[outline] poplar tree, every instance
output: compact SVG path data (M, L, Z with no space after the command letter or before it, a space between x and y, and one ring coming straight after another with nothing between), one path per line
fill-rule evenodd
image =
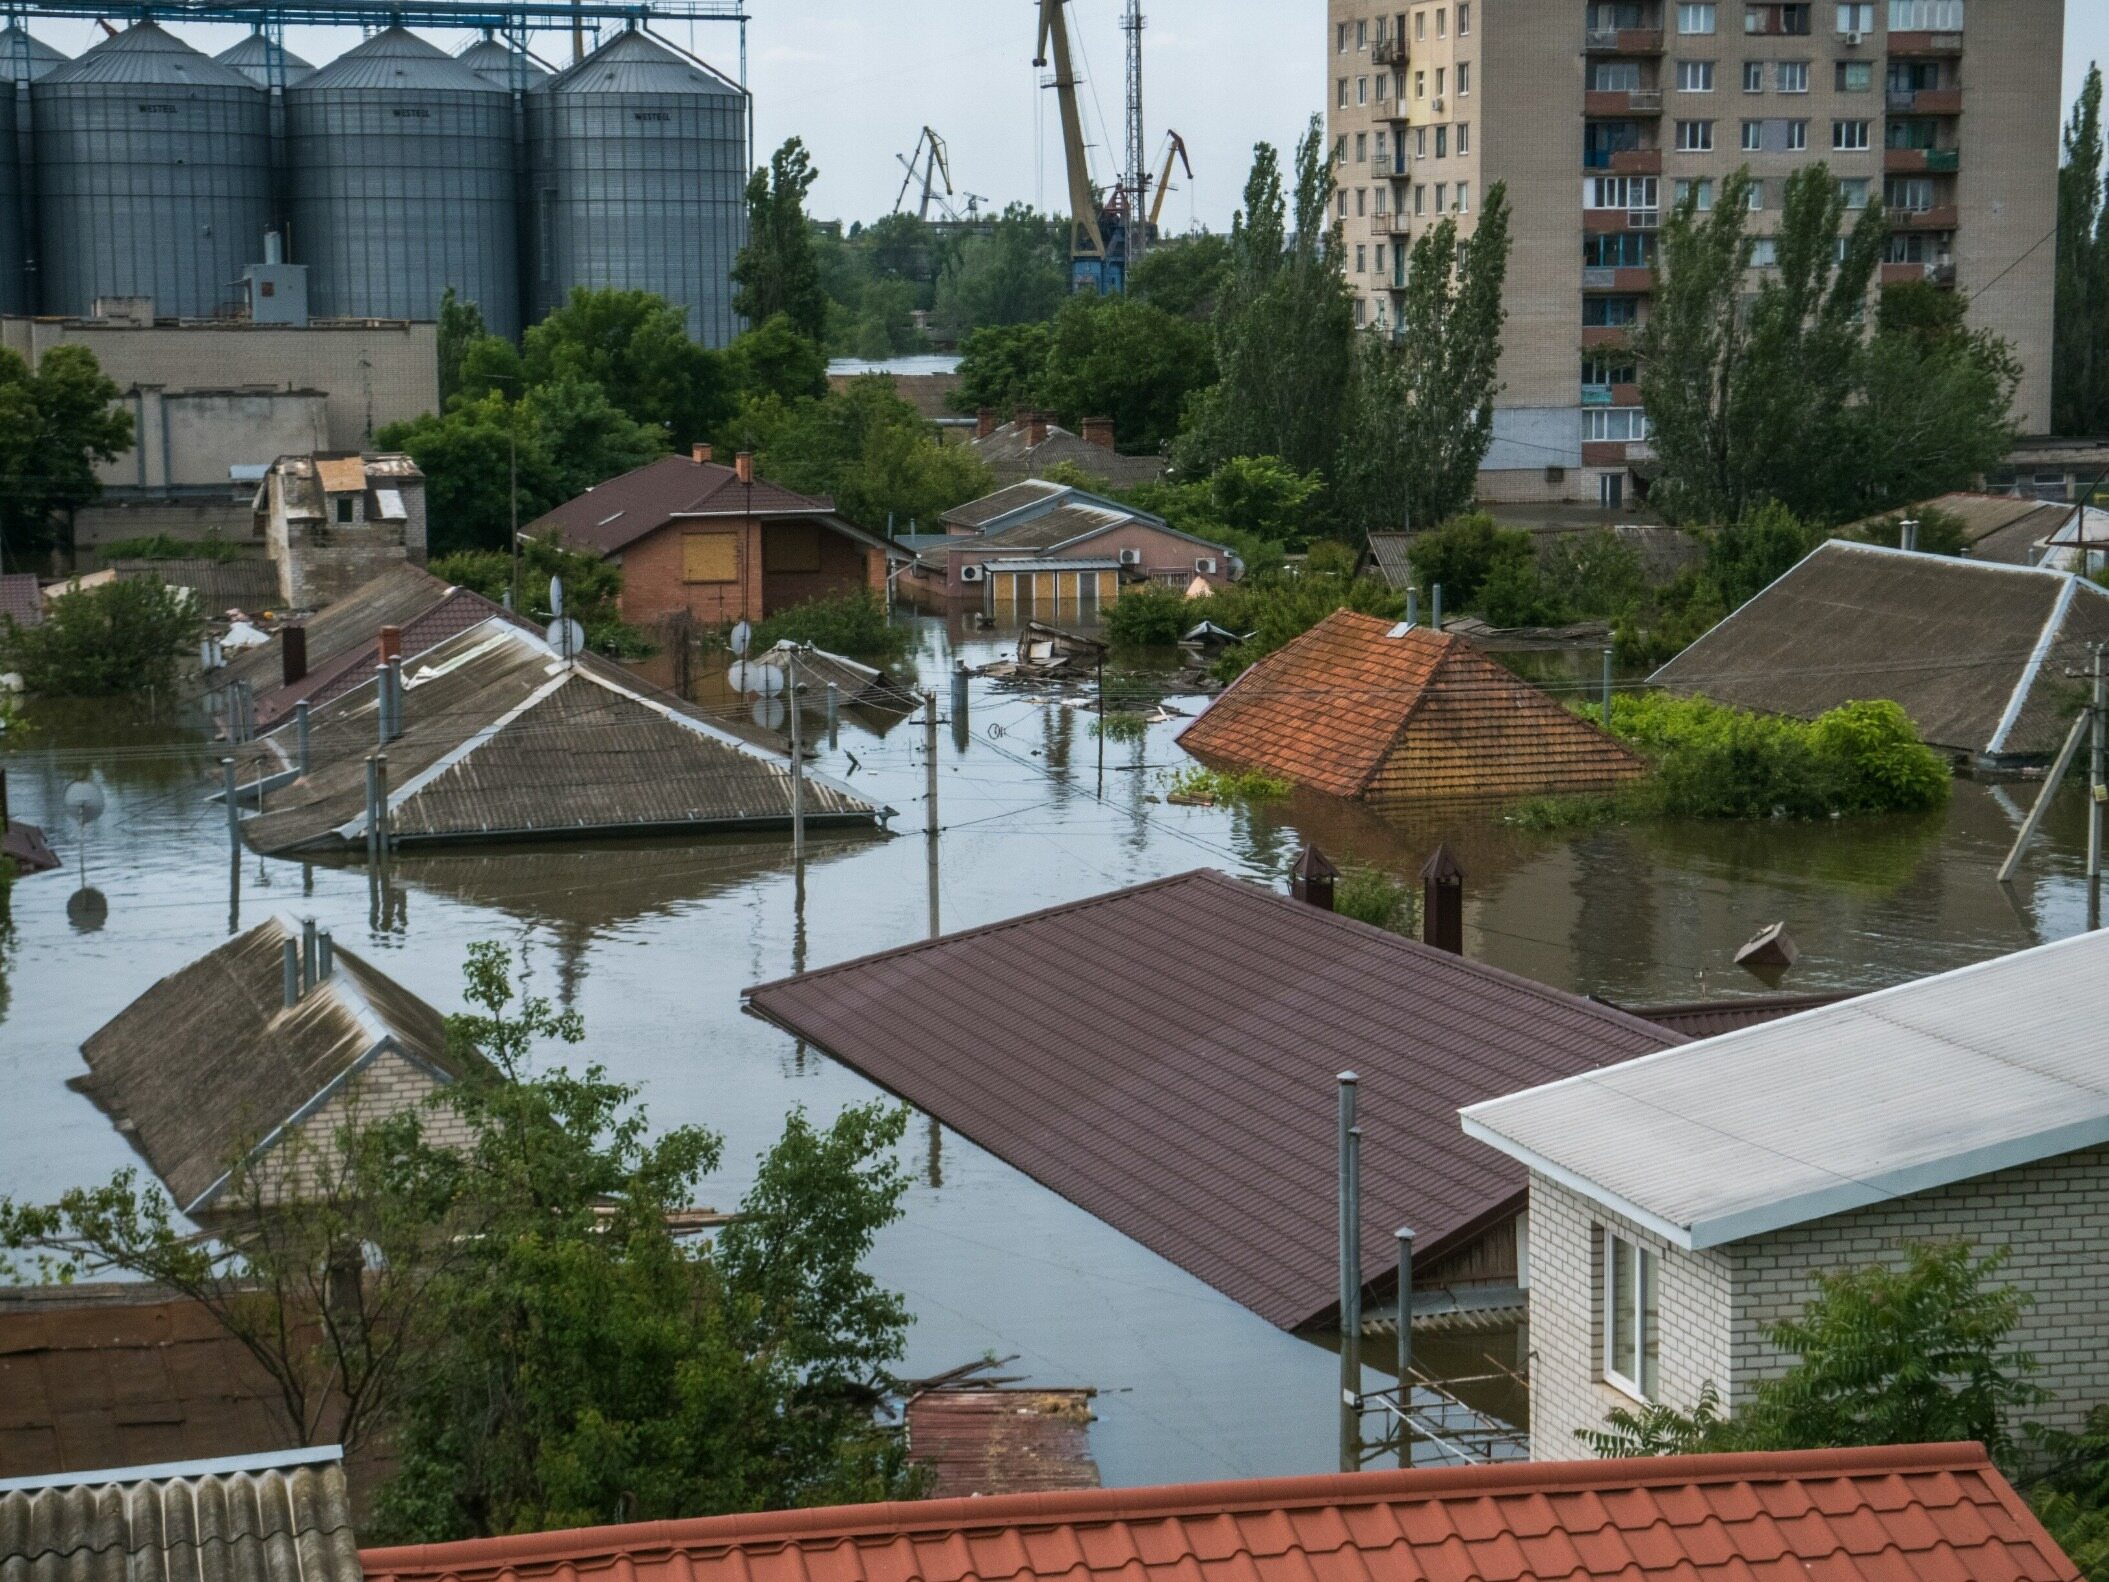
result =
M2098 66L2091 66L2064 132L2064 159L2059 174L2053 370L2052 427L2061 434L2097 434L2109 429L2109 212L2103 205L2102 75Z
M825 341L828 302L822 283L819 263L808 230L804 201L818 175L801 140L793 136L774 152L768 166L754 170L745 192L748 237L731 270L734 309L751 327L783 313L800 334L817 343Z

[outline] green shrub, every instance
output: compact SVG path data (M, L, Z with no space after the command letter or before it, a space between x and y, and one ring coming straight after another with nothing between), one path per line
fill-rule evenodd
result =
M1566 609L1545 580L1534 558L1506 558L1497 562L1478 591L1476 603L1480 615L1494 628L1559 625L1566 617Z
M198 635L200 624L192 594L149 579L115 581L78 589L52 601L41 625L25 628L0 619L0 669L20 672L28 693L50 697L88 697L171 691L178 661Z
M1822 715L1808 727L1812 749L1832 777L1831 800L1835 812L1923 811L1943 805L1952 791L1952 775L1942 759L1918 740L1913 723L1902 707L1889 699L1850 702Z
M1419 923L1419 902L1411 887L1386 872L1369 868L1354 868L1345 872L1334 888L1334 910L1340 914L1397 933L1412 936Z
M645 657L655 650L646 633L622 621L619 606L623 575L619 566L591 552L570 550L545 540L521 540L521 611L531 618L543 618L552 577L563 580L565 613L584 628L590 649L629 658ZM469 549L431 559L427 569L434 576L502 603L512 585L513 567L511 557L499 550Z
M1290 781L1258 771L1215 770L1193 766L1175 776L1169 788L1170 800L1211 805L1234 803L1249 803L1282 799L1294 789Z
M1852 536L1861 541L1896 548L1901 544L1901 524L1908 516L1918 521L1917 548L1921 552L1950 556L1963 555L1968 544L1966 524L1960 517L1937 507L1928 507L1915 511L1896 512L1870 523Z
M1187 601L1182 590L1154 584L1127 589L1105 614L1104 625L1110 643L1122 648L1170 647L1203 618L1215 601Z
M1227 629L1254 635L1219 659L1214 673L1222 680L1231 680L1252 663L1297 638L1331 614L1343 608L1396 621L1404 612L1404 597L1376 579L1313 574L1294 576L1279 574L1254 576L1218 589L1210 599L1196 602L1194 621L1204 616Z
M1115 711L1104 714L1092 723L1092 734L1114 741L1132 742L1145 739L1148 729L1148 720L1143 714L1129 711Z
M1305 569L1307 573L1346 577L1352 577L1356 572L1360 558L1358 552L1351 545L1335 540L1315 540L1308 546L1305 559Z
M216 536L198 540L181 540L164 533L121 540L96 547L97 558L105 565L120 560L173 560L186 559L224 562L250 558L243 546Z
M1535 546L1528 532L1499 527L1488 513L1476 512L1453 519L1412 539L1409 548L1415 576L1424 594L1432 597L1433 586L1442 586L1445 609L1452 613L1475 607L1481 591L1500 566L1535 566Z
M911 640L908 632L889 623L887 610L879 596L866 588L847 593L816 599L790 607L763 620L755 629L753 647L758 651L785 640L811 644L826 651L866 659L894 659L906 653Z

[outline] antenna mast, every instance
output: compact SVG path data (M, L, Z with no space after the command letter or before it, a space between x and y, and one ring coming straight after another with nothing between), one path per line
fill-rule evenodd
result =
M1126 35L1125 180L1128 191L1125 262L1130 269L1142 258L1149 240L1145 216L1150 212L1147 194L1149 174L1145 164L1142 86L1142 37L1145 23L1140 0L1127 0L1122 27Z

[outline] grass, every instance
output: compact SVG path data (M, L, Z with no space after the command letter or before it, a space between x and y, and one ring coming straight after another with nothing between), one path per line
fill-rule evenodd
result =
M1167 800L1194 805L1248 804L1286 798L1294 788L1290 781L1258 771L1240 770L1217 770L1195 767L1181 772L1171 781Z

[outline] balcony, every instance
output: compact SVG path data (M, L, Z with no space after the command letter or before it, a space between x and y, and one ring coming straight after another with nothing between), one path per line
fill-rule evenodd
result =
M1647 266L1592 266L1584 264L1582 275L1582 290L1587 291L1614 291L1624 294L1646 292L1652 289L1652 272Z
M1962 113L1962 90L1956 87L1914 90L1886 90L1885 107L1890 114L1955 115Z
M1584 231L1590 235L1635 230L1653 231L1659 229L1660 219L1658 209L1589 209L1584 211Z
M1660 116L1663 106L1663 95L1659 87L1628 90L1590 90L1585 93L1584 115L1590 117Z
M1950 288L1955 282L1955 269L1952 260L1942 260L1931 263L1917 262L1884 262L1880 267L1879 284L1884 285L1924 282Z
M1895 31L1887 34L1887 50L1892 57L1936 58L1961 56L1964 51L1964 35L1960 32Z
M1583 348L1608 347L1623 347L1634 326L1628 325L1582 326L1580 343Z
M1958 210L1953 204L1919 210L1887 210L1886 215L1891 231L1924 231L1938 232L1955 230L1958 222Z
M1959 151L1938 149L1888 148L1884 152L1884 173L1900 175L1954 173L1959 169Z
M1614 174L1659 175L1663 168L1663 156L1661 148L1644 148L1611 151L1608 169Z
M1375 112L1375 118L1381 122L1403 126L1408 122L1410 115L1407 101L1402 93L1378 103Z
M1371 216L1371 231L1375 236L1404 235L1408 228L1408 218L1405 214L1379 213Z
M1588 53L1628 56L1660 56L1664 51L1664 37L1661 29L1587 29L1584 45Z
M1378 41L1373 47L1371 56L1373 64L1379 67L1398 68L1407 65L1409 53L1406 41L1403 37L1390 37Z

